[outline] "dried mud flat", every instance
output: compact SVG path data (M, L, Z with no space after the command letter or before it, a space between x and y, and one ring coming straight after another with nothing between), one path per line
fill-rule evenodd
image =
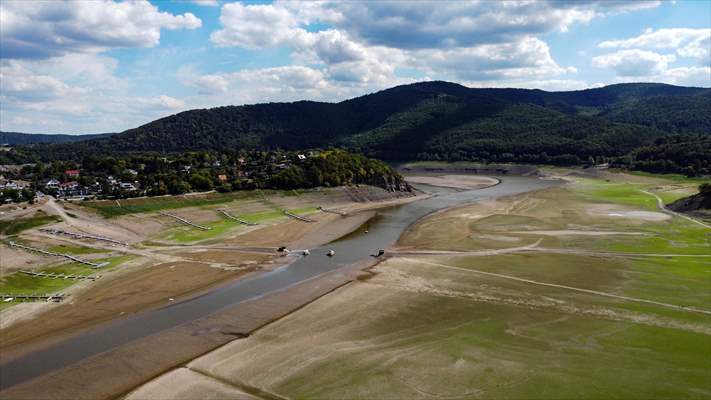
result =
M169 304L171 299L178 299L246 274L248 270L234 271L212 268L203 263L171 262L141 268L140 273L121 274L100 279L84 288L69 300L58 304L50 304L51 308L40 314L42 322L40 325L31 319L23 319L3 330L0 336L0 347L2 351L0 362L5 362L17 356L83 331L88 328L115 318L121 318L152 307Z
M191 400L205 398L213 399L248 400L257 400L261 398L256 396L251 395L237 388L210 378L187 368L179 368L163 375L138 389L125 397L126 400L162 399ZM209 397L205 397L205 393L209 393ZM190 382L186 386L184 382Z
M130 393L132 399L142 399L141 394L151 394L150 398L171 398L171 394L179 395L193 392L199 386L202 390L197 398L220 398L220 393L225 393L224 385L215 385L213 381L205 384L206 379L194 374L186 374L183 379L175 381L171 377L139 387L152 378L171 371L220 346L251 334L260 328L300 309L305 305L358 278L363 270L371 266L373 261L350 266L295 285L288 290L272 293L258 299L242 303L237 307L231 307L198 320L137 340L39 377L31 381L19 384L0 392L0 399L37 399L40 388L53 388L49 391L41 390L41 397L48 399L88 399L121 397ZM230 395L245 391L262 399L261 391L253 388L232 388L226 392Z
M703 398L711 394L710 346L711 331L709 274L708 233L695 225L660 212L649 211L642 195L638 207L628 203L638 190L634 185L619 198L579 196L577 185L454 208L428 216L406 231L400 249L441 249L441 254L394 256L376 266L369 277L352 282L244 338L233 341L186 364L184 369L194 372L168 389L152 382L134 392L169 397L200 384L206 391L200 398L211 396L206 380L233 388L258 390L267 397L324 398L611 398ZM627 257L622 251L628 249L638 254L662 252L663 257Z
M130 254L134 259L107 273L95 282L78 283L68 289L70 297L61 304L20 304L2 312L3 328L0 334L1 364L78 334L93 327L140 312L198 295L215 287L288 261L277 254L276 246L287 244L291 248L306 248L319 245L350 233L374 215L373 209L401 204L427 196L423 195L394 195L368 188L361 188L358 202L354 202L349 192L342 190L305 196L282 197L269 199L288 209L299 206L324 204L349 213L345 216L319 212L308 215L317 223L303 223L283 216L248 229L236 224L237 230L218 235L208 244L191 244L151 243L119 249L99 243L88 243L71 239L44 236L33 229L22 235L34 241L111 249ZM219 321L228 328L215 330L213 325L217 317L195 322L189 327L204 326L197 331L176 329L172 333L166 332L144 342L140 341L122 351L144 364L139 367L127 361L126 381L119 380L114 387L101 384L108 371L100 369L66 369L76 376L97 374L95 389L87 390L85 380L74 381L78 386L54 384L56 398L76 398L80 390L85 398L94 398L126 391L152 376L191 358L233 338L233 331L249 332L350 280L355 276L343 270L331 277L320 278L282 294L279 301L261 300L255 305L240 307L246 318L236 326L230 317ZM76 206L65 206L54 203L51 210L64 219L54 227L98 234L117 234L121 237L132 236L131 243L142 241L180 225L155 214L129 215L105 221L93 212ZM174 211L199 223L221 220L216 210L192 207ZM231 205L241 212L263 212L273 206L261 201L248 201L245 207ZM159 344L163 352L154 364L139 355ZM37 397L36 387L19 385L4 393L25 393L28 398ZM184 347L174 350L170 338L176 343L185 343ZM91 230L97 220L101 230ZM112 359L99 357L102 361L113 363ZM250 251L250 246L263 251ZM376 197L381 201L367 201ZM58 376L65 376L61 369Z
M0 244L0 277L7 275L22 269L30 269L35 268L40 265L47 264L55 260L54 258L28 252L9 247L4 244Z
M448 187L457 189L468 190L479 189L495 185L500 182L498 179L485 176L471 175L415 175L413 176L406 176L406 181L413 183L420 183L435 186Z
M445 270L414 264L405 259L394 258L377 265L372 278L353 282L258 331L250 337L233 341L188 363L185 368L196 373L180 381L171 379L175 386L168 388L153 381L138 389L134 394L148 393L157 398L171 398L171 393L182 393L200 384L206 391L198 398L208 398L213 395L209 387L228 384L232 388L257 388L268 396L331 398L347 392L347 397L370 398L467 398L473 395L491 397L524 381L530 372L524 357L536 354L542 363L550 363L552 355L543 346L562 346L572 352L593 351L604 343L604 337L617 335L636 325L682 329L691 332L698 329L710 334L703 324L680 324L662 316L653 317L620 309L614 304L589 306L590 296L570 297L562 291L531 291L524 285L512 285L495 280L473 280L465 273L452 274ZM577 333L571 344L556 336L546 339L539 335L547 326L570 330L575 323L591 325ZM574 356L562 356L561 366L569 362L576 370L584 360ZM498 349L505 355L497 354L496 343L501 339L510 347ZM496 324L490 313L499 313L504 325ZM467 338L485 344L485 348L466 343ZM175 371L157 379L158 383L175 375ZM659 352L659 347L647 350Z

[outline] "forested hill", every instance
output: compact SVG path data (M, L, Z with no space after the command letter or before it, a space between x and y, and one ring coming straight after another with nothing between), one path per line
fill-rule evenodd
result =
M170 152L193 150L300 148L340 146L384 159L428 159L565 163L571 164L621 156L641 147L653 145L655 140L670 134L692 134L686 137L706 137L711 131L711 89L684 87L650 83L621 84L579 91L557 92L520 89L475 89L448 82L425 82L400 86L338 103L309 102L274 103L185 111L106 138L78 143L40 147L44 158L75 158L89 151L121 152L126 151L147 151Z
M35 134L16 132L10 132L0 131L0 144L5 145L19 145L41 143L62 143L82 141L106 137L110 136L113 133L108 133L84 135L52 134Z

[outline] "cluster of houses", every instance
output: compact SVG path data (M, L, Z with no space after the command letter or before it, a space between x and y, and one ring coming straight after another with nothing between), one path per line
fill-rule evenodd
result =
M20 173L21 169L27 166L33 167L34 163L25 165L9 166L0 165L0 190L6 189L21 190L26 188L35 190L38 195L49 194L58 198L83 198L96 196L109 195L115 192L122 192L126 194L141 195L149 188L138 182L139 172L133 169L125 169L115 177L102 174L98 177L91 173L84 173L79 169L65 169L60 178L56 172L42 180L27 181L15 179L6 179L1 173L6 173L13 178L32 178L33 173ZM295 162L300 163L304 162L309 158L320 156L320 151L310 151L303 154L293 154L289 156L282 154L270 154L266 157L260 155L251 160L240 156L232 169L219 160L206 161L198 166L194 165L194 160L187 161L187 165L181 160L170 161L166 157L162 160L169 163L177 163L173 167L176 172L184 174L181 179L187 179L187 176L193 174L197 166L202 173L206 167L212 169L213 184L229 184L233 178L249 182L259 173L268 174L287 168ZM140 169L146 166L138 164L134 168Z
M19 180L6 180L0 177L0 190L6 189L17 190L21 190L26 188L30 188L31 185L30 182Z
M46 191L55 192L58 198L80 197L93 196L100 194L102 191L102 185L98 182L88 186L82 185L75 180L71 180L64 182L54 179L49 179L42 184ZM116 179L112 176L108 176L107 181L112 189L119 189L125 191L134 191L138 190L138 184L134 182L122 182ZM80 170L65 170L64 175L69 179L78 178L80 174ZM126 171L135 176L137 172L133 170Z

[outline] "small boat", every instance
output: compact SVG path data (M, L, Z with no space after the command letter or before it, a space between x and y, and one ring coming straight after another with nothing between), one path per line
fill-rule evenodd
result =
M377 254L371 254L371 256L376 258L379 257L383 256L385 252L385 250L384 249L380 249Z
M365 230L364 233L366 233L366 234L370 232L367 230Z
M331 257L335 255L335 251L331 250L327 253L327 256Z
M305 257L306 256L310 254L310 251L307 249L305 250L303 250L302 253Z

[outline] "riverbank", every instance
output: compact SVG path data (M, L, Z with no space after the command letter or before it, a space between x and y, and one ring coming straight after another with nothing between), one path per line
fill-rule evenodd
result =
M346 397L381 398L521 398L536 397L565 398L654 397L695 398L711 393L710 347L711 325L709 230L682 218L649 219L649 215L659 212L653 198L642 192L663 183L665 179L609 174L600 179L566 174L569 185L493 198L432 213L409 228L389 255L365 275L242 339L235 340L161 376L130 393L128 399L179 398L179 394L202 389L201 397L238 390L265 397L323 398Z
M260 307L259 317L254 324L244 327L240 331L240 335L248 334L253 329L269 322L293 310L293 307L299 307L306 302L311 301L322 294L324 290L329 291L353 279L357 276L357 272L370 266L376 259L367 259L367 264L358 263L316 276L313 278L292 287L287 290L280 293L279 296L284 296L286 300L280 307L275 307L273 312L266 312L264 307L268 307L271 294L262 298L258 301L255 301L256 307ZM183 360L187 351L193 356L197 356L196 350L204 351L206 347L214 346L216 341L226 340L221 333L222 329L218 332L208 330L208 334L203 331L198 336L203 336L203 332L207 337L199 338L194 338L195 342L192 346L185 345L175 352L172 345L163 351L162 356L158 358L166 361L157 363L159 364L151 363L146 366L149 370L154 371L150 368L163 367L172 365L179 360ZM424 198L426 196L421 196L418 198L410 198L396 199L389 201L374 204L364 203L352 204L339 209L355 216L362 215L364 219L370 218L369 211L374 208L388 207ZM306 235L299 238L299 240L313 243L319 241L326 239L330 239L346 233L351 229L357 227L360 223L353 222L347 230L342 227L350 224L337 224L342 226L335 231L327 229L311 231L315 236ZM66 368L53 374L38 378L44 380L46 379L51 380L55 379L64 380L65 374L64 370L73 372L65 372L76 377L78 369ZM90 361L97 357L93 357L77 364L80 371L92 371L91 373L103 370L100 368L87 368L85 363L98 362L98 361ZM31 394L33 385L23 385L25 384L10 388L10 393L22 393L26 389ZM325 213L319 214L319 218L330 219L343 220L343 217ZM136 348L143 348L138 344L145 340L151 341L146 338L142 338L122 347L138 346ZM170 332L172 328L157 336L171 336ZM201 323L198 321L194 321L189 324L192 328ZM133 379L137 376L131 373L127 373L128 380ZM145 376L150 376L149 371L147 370L138 375ZM110 386L102 385L102 387L96 389L99 391L104 390ZM261 236L266 236L269 241L274 239L269 235L265 235L263 231ZM248 309L243 302L238 309ZM244 235L257 234L258 231L251 231ZM104 354L108 354L114 351L121 352L121 347ZM152 343L147 347L154 348L158 343ZM131 364L131 370L137 370L137 366ZM86 391L86 388L82 388L82 393L91 393ZM225 323L233 320L229 320L221 321ZM353 271L354 273L346 273L346 271ZM250 321L249 317L244 321ZM234 332L231 328L228 332ZM82 383L88 381L82 379ZM87 379L92 382L95 379ZM65 396L69 392L63 392ZM308 224L309 227L315 224ZM117 385L122 385L118 381ZM89 394L89 398L94 397ZM136 350L140 352L143 350Z
M276 243L292 248L307 248L325 243L352 232L372 217L377 209L397 206L429 197L421 193L407 196L393 195L381 196L374 201L367 197L352 201L349 197L344 201L326 202L348 215L344 216L320 212L308 216L316 222L306 223L282 217L277 222L227 235L224 240L216 238L209 243L173 245L162 245L155 247L142 247L140 251L162 259L162 263L151 265L133 265L115 274L110 274L88 287L76 287L72 301L59 304L44 304L40 307L25 307L32 314L23 316L19 313L16 323L0 331L1 357L3 364L70 340L92 330L110 326L116 321L125 320L139 312L145 312L172 304L177 304L232 284L237 280L273 271L293 259L292 255L285 258L276 253ZM290 299L272 312L260 312L255 324L246 326L245 332L276 318L320 293L305 291L302 299ZM171 356L172 346L165 349L167 366L180 357L181 351L189 351L189 346ZM194 346L201 352L214 345L214 337ZM40 324L33 322L40 319L44 322ZM187 211L191 216L199 214ZM6 309L4 315L12 315ZM195 357L198 353L189 353Z
M310 216L315 222L305 223L282 217L272 223L262 224L254 229L238 231L223 238L215 237L217 244L144 247L132 251L138 258L116 270L107 273L99 272L103 277L95 282L85 282L71 286L63 292L71 297L63 303L21 304L2 311L2 329L0 333L0 362L4 363L23 355L58 342L115 319L126 318L136 313L194 297L239 279L272 270L287 263L292 259L276 252L276 247L308 248L327 243L352 231L372 217L374 209L394 206L428 197L424 193L411 196L359 203L337 202L338 207L349 214L345 216L317 212ZM193 218L205 211L185 209L180 212ZM262 248L266 251L256 253L243 247ZM73 216L81 215L81 210L72 207ZM87 225L94 220L84 219L81 225ZM74 229L78 224L74 221L70 221ZM32 231L26 237L35 237ZM103 228L108 222L101 220ZM288 205L295 204L291 198ZM41 319L41 324L34 322Z

